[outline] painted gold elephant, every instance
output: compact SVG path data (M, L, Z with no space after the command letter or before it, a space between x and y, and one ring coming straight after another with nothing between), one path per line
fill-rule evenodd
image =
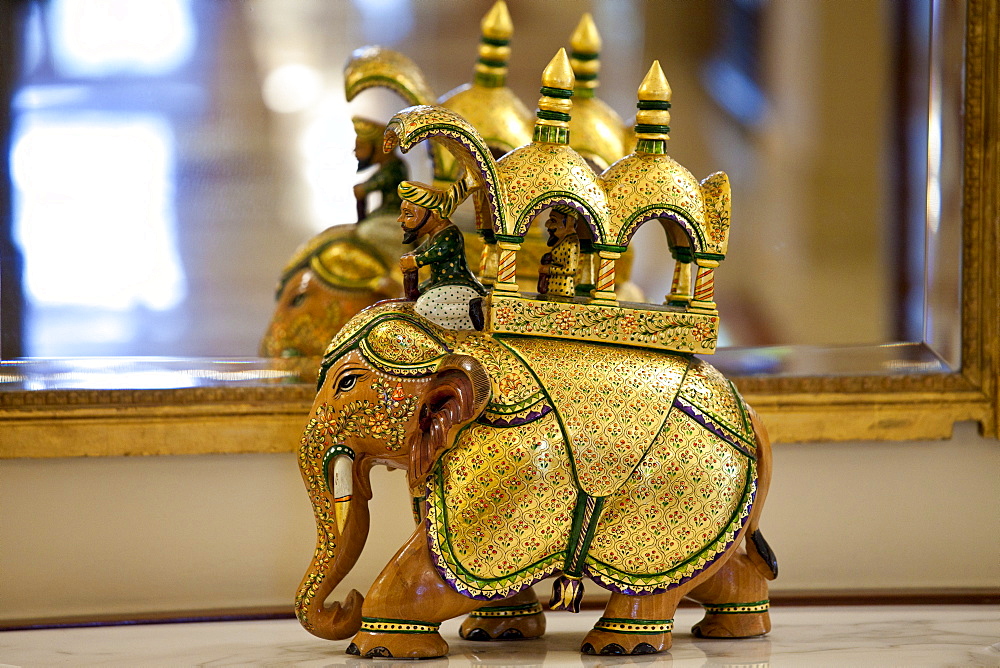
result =
M494 637L515 628L525 637L542 633L541 609L530 587L541 579L558 575L552 606L572 608L582 593L584 576L613 592L604 614L582 643L584 653L653 653L670 647L673 611L684 595L705 604L706 615L694 631L705 637L742 637L768 632L767 581L775 576L776 564L757 527L770 476L771 456L765 431L731 384L711 366L689 355L536 337L499 338L486 332L446 330L415 314L411 302L393 301L370 307L352 319L331 343L320 373L319 389L299 453L300 466L315 512L319 543L295 601L300 622L314 635L335 640L355 636L348 652L366 656L429 657L445 655L448 647L437 631L440 622L472 611L462 634L474 638L479 627ZM324 602L358 558L368 533L369 470L376 464L406 469L419 525L363 598L355 591L328 608Z
M368 657L442 657L449 648L438 632L440 622L469 612L460 632L468 639L536 637L544 633L544 613L531 586L555 576L549 608L579 611L585 578L612 592L603 615L583 640L580 651L593 654L650 654L670 648L674 611L685 595L705 605L706 614L693 631L703 637L747 637L769 632L767 582L776 576L776 559L757 528L772 469L766 431L729 381L695 354L713 354L720 320L714 299L714 275L728 249L730 211L729 178L721 171L700 182L666 153L671 89L656 61L638 90L637 149L598 176L569 144L574 76L564 49L545 68L532 142L496 159L476 129L452 110L424 105L400 111L387 126L384 145L405 150L431 138L446 146L465 169L479 228L493 230L497 280L468 306L480 310L475 329L445 328L418 314L413 301L387 301L360 312L335 336L324 354L315 403L299 449L300 466L316 515L318 544L297 596L296 610L303 627L322 638L353 639L348 652ZM518 283L522 244L533 221L552 209L577 220L591 235L596 282L586 295L523 293ZM354 590L340 603L324 603L359 557L368 533L369 469L377 464L406 470L418 527L373 584L366 599ZM675 261L673 286L664 304L625 303L616 290L616 267L637 228L657 220L668 238ZM414 205L441 207L432 193Z

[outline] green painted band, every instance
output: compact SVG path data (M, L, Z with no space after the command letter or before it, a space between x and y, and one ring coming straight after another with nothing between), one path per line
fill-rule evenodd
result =
M714 614L755 614L768 611L769 607L769 600L763 600L754 602L746 603L716 604L704 604L703 606L706 612Z
M535 603L518 606L501 606L490 608L480 609L469 613L469 617L474 618L508 618L530 616L543 613L540 603Z
M671 128L667 125L641 124L636 124L635 129L636 133L647 134L669 134Z
M636 105L639 110L668 110L672 107L670 101L660 100L639 100Z
M395 633L408 634L429 634L436 633L441 623L431 623L413 620L362 617L361 630L369 632Z
M675 246L670 249L673 257L676 261L684 263L689 263L693 261L693 256L689 246Z
M578 82L588 81L592 81L598 79L599 74L595 73L584 73L582 74L576 74L574 79Z
M545 96L556 98L567 99L571 98L573 94L573 89L568 89L556 88L545 86L540 87L540 93Z
M661 139L638 139L635 152L656 155L664 155L667 153L665 140Z
M441 622L427 622L419 620L403 619L366 617L364 616L361 618L363 623L382 624L396 624L422 626L432 627L436 628L440 627Z
M492 60L483 58L479 58L477 63L493 68L503 68L507 67L508 63L504 60Z
M571 121L571 115L561 112L551 111L542 109L538 109L536 113L539 119L567 122Z
M700 259L720 261L724 260L726 256L724 254L696 252L693 257Z
M718 608L729 608L753 606L769 605L769 599L764 599L752 602L734 603L704 604L707 606Z
M580 87L575 89L574 96L580 99L589 99L595 97L595 88Z
M492 38L485 36L481 37L481 42L488 45L501 47L510 45L510 40L506 39L498 38Z
M348 456L353 462L356 458L355 452L350 448L342 444L335 444L328 449L323 458L322 469L326 478L325 485L330 494L334 493L332 486L332 477L329 473L329 467L333 460L338 456Z
M616 633L642 635L653 635L673 632L674 619L662 620L653 620L610 618L601 617L594 626L594 630Z
M591 61L599 59L599 53L595 52L589 52L585 53L583 52L571 51L570 55L571 59L582 61Z
M570 134L568 128L555 126L536 124L533 133L533 142L544 142L565 145L569 143L569 138Z
M519 244L523 243L524 237L522 236L499 234L501 233L494 233L494 237L498 242L502 242L515 244Z
M623 246L606 244L602 244L594 243L593 248L598 251L602 251L601 250L610 252L623 253L628 250L628 246Z

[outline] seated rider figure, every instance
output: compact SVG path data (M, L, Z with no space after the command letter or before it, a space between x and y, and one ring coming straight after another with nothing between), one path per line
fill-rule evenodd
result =
M446 192L421 183L405 181L399 185L398 192L402 201L399 220L404 233L403 243L412 243L421 238L425 239L414 251L400 256L400 267L404 274L413 274L426 265L430 270L430 278L420 285L415 307L416 312L443 327L451 329L483 329L482 298L487 291L467 266L463 233L448 218L468 194L468 184L463 180L456 183Z
M575 296L576 281L580 262L580 241L576 227L576 212L569 207L557 206L549 209L549 216L545 225L549 235L547 243L551 250L542 257L539 273L538 293L570 297Z

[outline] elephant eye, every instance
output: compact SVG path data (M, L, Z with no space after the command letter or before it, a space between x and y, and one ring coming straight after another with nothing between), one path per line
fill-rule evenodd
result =
M306 293L300 293L295 295L295 296L291 301L291 306L296 307L300 306L304 301L306 297Z
M360 377L360 374L352 374L344 376L340 379L337 385L337 392L344 392L349 391L354 388L358 378Z

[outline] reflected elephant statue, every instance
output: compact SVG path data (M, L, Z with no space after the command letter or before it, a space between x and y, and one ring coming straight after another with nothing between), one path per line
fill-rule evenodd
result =
M531 587L544 578L556 577L550 608L578 610L586 577L612 593L604 614L582 642L581 651L593 654L647 654L670 648L674 610L685 595L703 604L707 614L693 629L701 637L748 637L769 632L767 581L776 575L776 561L757 527L771 472L771 454L765 430L730 382L708 364L692 356L665 351L542 337L499 337L488 332L447 330L416 314L412 302L390 301L363 310L338 333L325 354L312 414L301 441L299 464L315 513L319 542L295 600L298 619L309 632L329 640L354 637L347 652L368 657L424 658L446 655L449 646L437 631L442 621L471 612L461 628L465 638L537 637L545 630L542 609ZM342 603L324 604L360 555L369 529L370 469L377 464L406 470L418 526L364 596L352 590Z
M333 335L357 312L382 300L402 296L402 276L396 259L411 247L401 242L398 221L400 202L396 187L407 177L407 168L396 151L382 151L381 141L385 125L355 116L353 123L356 136L355 152L359 172L372 167L378 168L367 180L354 186L359 220L354 224L332 226L314 236L297 249L283 270L277 286L275 310L259 346L259 354L264 357L281 358L288 369L297 372L301 378L314 378L319 358ZM368 195L374 192L381 194L380 206L369 213L367 206Z

